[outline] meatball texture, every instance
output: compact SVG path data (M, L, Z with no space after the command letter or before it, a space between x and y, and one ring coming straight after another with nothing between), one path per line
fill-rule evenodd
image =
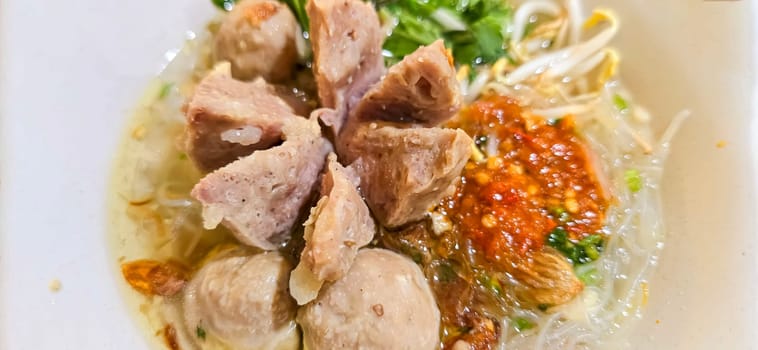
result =
M214 56L217 61L229 61L232 66L232 74L236 79L247 80L260 76L270 82L283 82L290 78L297 59L297 51L295 37L298 31L298 25L294 16L286 5L274 0L244 0L237 3L222 23L215 38L214 47Z
M343 278L324 288L316 299L299 310L297 319L303 330L303 339L305 347L310 350L335 349L406 349L421 350L438 348L439 341L440 314L429 286L421 270L413 261L396 253L382 249L364 249L359 251L351 268Z
M239 350L278 349L297 349L299 345L299 337L294 320L296 303L288 295L287 287L291 265L277 252L268 252L252 256L230 257L208 263L196 275L185 290L184 299L184 310L186 326L191 334L195 334L200 329L205 330L205 340L199 342L202 348L207 349L228 347Z

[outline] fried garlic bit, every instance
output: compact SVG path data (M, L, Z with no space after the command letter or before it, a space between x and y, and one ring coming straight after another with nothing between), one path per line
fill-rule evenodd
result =
M57 279L52 279L54 280L51 280L48 286L48 287L51 292L57 292L61 290L62 286L61 281Z

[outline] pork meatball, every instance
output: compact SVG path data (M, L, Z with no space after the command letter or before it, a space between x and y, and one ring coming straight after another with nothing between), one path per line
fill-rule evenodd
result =
M396 253L382 249L364 249L359 251L349 271L343 278L324 288L316 299L299 310L297 319L303 330L304 347L310 350L335 349L410 349L414 350L435 349L439 344L440 313L430 288L421 270L413 261Z
M244 0L237 3L222 23L215 38L214 47L214 56L217 61L229 61L232 66L232 74L236 79L247 80L260 76L272 83L287 81L290 77L297 59L297 52L295 38L298 31L298 25L294 16L286 5L274 0Z
M230 257L208 263L196 275L185 290L184 299L184 310L186 326L192 335L204 331L205 339L199 342L203 349L221 348L232 348L238 350L279 349L297 349L299 345L299 337L294 320L296 304L289 295L287 287L291 265L278 252L268 252L252 256Z

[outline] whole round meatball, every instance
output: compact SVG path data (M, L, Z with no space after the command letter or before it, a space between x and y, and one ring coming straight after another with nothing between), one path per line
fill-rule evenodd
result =
M239 350L270 349L297 349L299 345L299 337L294 320L296 305L289 295L287 288L291 266L278 252L269 252L251 256L231 257L211 262L204 266L191 281L185 290L184 299L184 311L186 325L191 334L204 334L204 340L199 340L199 345L204 349L219 348L231 348Z
M229 61L232 66L232 74L236 79L247 80L260 76L270 82L283 82L290 78L297 59L296 38L298 25L294 16L286 5L274 0L244 0L237 3L222 23L215 38L214 49L214 56L217 61Z
M364 249L359 251L351 268L343 278L323 289L318 298L300 309L297 319L303 330L304 347L310 350L335 349L406 349L421 350L438 348L439 341L440 314L429 286L420 268L408 258L384 249Z

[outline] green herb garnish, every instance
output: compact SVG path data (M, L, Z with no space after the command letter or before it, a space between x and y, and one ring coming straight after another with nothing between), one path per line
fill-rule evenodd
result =
M585 285L592 286L597 284L600 278L597 268L593 266L589 265L580 265L575 268L575 274L579 280L583 282Z
M624 180L627 185L628 189L633 193L639 192L642 188L643 184L642 178L640 174L637 170L633 169L629 169L624 172Z
M551 231L547 238L547 244L560 252L568 258L575 265L585 264L598 259L603 249L603 237L599 234L590 235L577 242L570 239L567 232L561 226Z
M384 44L384 56L388 64L393 64L401 60L404 56L413 52L421 45L427 45L440 38L444 39L446 46L452 49L452 54L457 64L468 64L473 66L493 62L502 57L506 57L507 42L510 36L509 27L512 17L512 9L504 0L392 0L378 5L380 17L384 23L396 23Z
M206 339L206 331L202 328L199 326L197 326L196 329L196 335L199 339L204 340Z
M565 223L569 221L570 219L570 215L565 208L558 206L554 207L552 207L548 209L549 213L555 218L559 220L561 223Z
M483 274L478 277L480 284L497 295L503 295L503 289L498 279L493 276L489 276Z
M562 122L563 118L554 118L556 119L552 119L548 120L547 124L550 126L557 126Z
M521 317L517 317L512 320L514 328L519 332L533 328L535 326L532 322L525 318Z
M629 109L628 102L622 97L618 94L614 94L612 99L613 103L617 110L621 112L623 112Z
M309 32L309 19L307 14L306 9L307 0L280 0L288 5L292 11L299 23L303 32Z
M438 266L437 270L438 274L437 274L439 281L444 282L442 283L447 283L451 282L457 278L458 276L454 269L452 265L446 262L444 262Z
M164 83L161 87L161 88L158 95L158 99L161 100L165 99L170 93L175 84L171 83Z

